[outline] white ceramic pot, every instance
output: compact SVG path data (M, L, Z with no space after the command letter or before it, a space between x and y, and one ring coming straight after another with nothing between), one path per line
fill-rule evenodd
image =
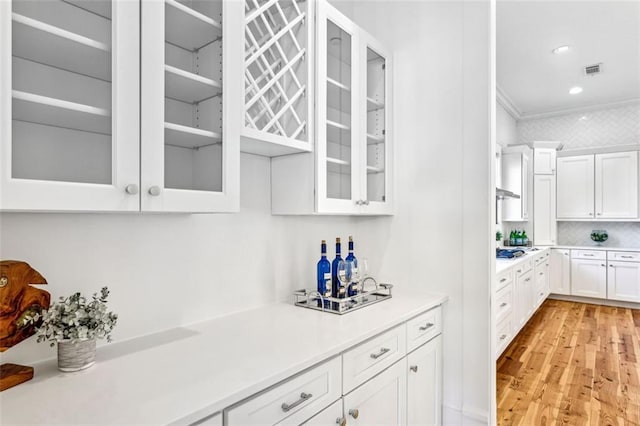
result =
M65 372L70 372L82 370L90 367L95 363L96 345L96 339L87 339L74 342L67 338L66 340L58 341L57 345L58 349L58 370Z

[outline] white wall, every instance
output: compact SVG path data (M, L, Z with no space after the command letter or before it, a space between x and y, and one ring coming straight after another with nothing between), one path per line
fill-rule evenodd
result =
M269 159L248 155L242 155L241 212L233 215L59 214L0 213L1 257L27 260L50 280L49 289L55 297L79 290L89 292L108 284L112 292L113 307L121 316L115 337L120 340L289 298L292 289L313 286L320 239L355 236L357 256L369 258L376 276L399 287L447 293L451 299L445 308L445 404L454 415L464 411L485 418L489 407L488 384L489 301L488 297L490 262L489 258L491 189L488 96L484 73L476 69L488 53L487 19L484 3L392 1L354 2L337 5L394 50L394 121L396 148L396 216L375 218L323 217L279 217L269 215ZM45 345L36 346L31 340L3 354L7 359L27 363L55 354Z
M496 141L498 145L503 147L509 145L517 143L518 140L517 125L516 119L499 103L497 103L496 110Z

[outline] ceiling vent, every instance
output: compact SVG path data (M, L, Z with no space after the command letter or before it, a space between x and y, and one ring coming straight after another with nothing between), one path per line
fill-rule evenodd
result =
M586 76L593 76L601 73L602 71L602 63L586 66L584 68L584 72Z

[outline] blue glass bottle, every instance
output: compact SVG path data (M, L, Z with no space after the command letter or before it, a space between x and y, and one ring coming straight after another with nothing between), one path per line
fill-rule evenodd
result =
M352 236L349 236L348 247L348 254L345 260L353 263L352 275L357 277L358 273L357 271L358 267L357 259L354 255L354 245L353 241ZM358 293L356 283L353 282L349 284L347 291L347 296L353 296Z
M321 246L321 258L317 264L317 290L322 296L326 297L330 297L332 292L332 288L331 269L331 264L328 260L326 256L326 241L322 239ZM325 301L324 307L327 308L329 307L329 302ZM318 301L318 306L321 307L321 301Z
M341 242L339 236L336 240L336 258L332 261L331 270L331 277L332 291L331 293L332 297L345 297L345 292L340 283L337 276L338 263L343 260L341 256Z

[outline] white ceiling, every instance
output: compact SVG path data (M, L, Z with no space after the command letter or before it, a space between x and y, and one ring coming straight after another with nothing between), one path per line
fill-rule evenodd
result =
M640 98L640 0L614 1L517 1L497 0L497 84L500 91L511 101L522 117L566 110L620 102ZM584 75L583 67L602 62L602 74L590 77ZM553 54L551 50L562 45L571 45L570 52L559 55ZM585 90L579 95L569 95L569 88L579 86Z

